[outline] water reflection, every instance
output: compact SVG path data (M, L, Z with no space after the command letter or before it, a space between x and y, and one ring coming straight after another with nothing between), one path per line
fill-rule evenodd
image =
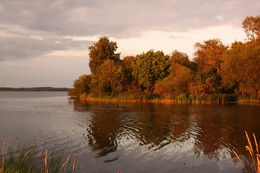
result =
M86 125L86 134L84 134L89 145L93 151L97 151L97 157L103 157L118 150L119 144L123 145L122 139L127 139L131 141L137 142L140 147L145 147L149 152L162 151L167 154L168 146L174 149L171 152L178 152L174 150L175 146L184 146L185 150L194 152L194 156L189 158L190 162L195 159L204 158L205 156L209 159L216 162L227 159L232 159L234 165L237 164L237 160L232 152L233 149L240 155L246 164L247 170L252 170L252 165L249 154L245 150L246 141L244 131L247 130L251 135L253 131L260 138L260 128L258 125L260 118L258 114L260 110L259 106L242 105L178 105L156 104L113 103L99 102L85 102L85 103L73 101L74 111L83 112L90 112L91 114L88 125ZM119 157L106 161L113 161L119 158Z
M119 132L120 124L120 114L116 112L114 112L100 111L91 117L91 125L87 128L88 133L87 137L89 146L95 151L99 151L97 157L101 157L107 155L108 153L116 151L117 147L117 141L116 139Z

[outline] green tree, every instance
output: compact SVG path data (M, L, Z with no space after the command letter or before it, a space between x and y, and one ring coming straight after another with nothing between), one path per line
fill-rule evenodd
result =
M90 60L89 62L89 66L92 74L97 74L98 67L99 67L103 64L105 60L110 59L110 60L119 61L119 58L120 54L115 52L117 49L118 48L116 42L108 41L110 40L106 37L101 37L98 42L94 43L93 45L88 48L90 52L89 53Z
M123 86L124 76L123 67L118 63L120 62L116 62L113 60L107 59L109 60L104 61L104 62L97 70L97 74L93 76L93 78L91 82L91 91L96 94L105 94L103 93L110 94L117 94L123 91Z
M153 52L155 51L151 50L147 52L140 55L137 55L136 60L133 65L133 75L137 80L139 85L142 89L146 89L150 92L152 92L154 88L155 83L159 80L163 79L164 78L168 75L169 64L168 59L170 58L161 51Z

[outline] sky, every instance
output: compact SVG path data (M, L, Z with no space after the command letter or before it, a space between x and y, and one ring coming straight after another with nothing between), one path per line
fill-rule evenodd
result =
M254 16L259 15L260 9L260 0L21 0L0 0L0 87L38 87L42 86L61 87L72 87L75 79L84 74L90 74L89 63L89 55L88 47L99 40L103 36L108 36L111 41L115 41L118 47L117 52L121 53L121 60L126 56L135 56L151 49L163 51L166 54L171 54L175 49L188 54L190 59L193 60L194 47L195 43L218 38L226 45L230 45L233 41L246 41L246 36L243 31L242 24L243 20L248 16Z

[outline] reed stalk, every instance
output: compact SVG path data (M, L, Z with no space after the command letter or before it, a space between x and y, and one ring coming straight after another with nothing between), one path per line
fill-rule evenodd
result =
M64 167L64 173L65 173L67 164L68 164L69 159L73 157L72 155L69 155L67 159L62 166L63 169Z
M73 163L72 173L74 173L76 162L78 159L75 159Z
M7 152L7 150L9 143L6 141L4 141L3 146L2 160L2 172L4 173L5 168L6 164L5 163L5 153L6 155L5 149ZM6 147L5 148L5 146L6 146Z
M40 151L36 156L31 165L29 169L28 173L30 173L31 169L33 168L34 164L38 157L43 151Z
M255 153L252 145L252 144L247 132L245 130L245 134L247 139L248 145L246 145L246 149L249 153L251 157L253 163L254 169L256 173L260 173L260 158L258 145L254 132L253 134L256 150L255 148ZM233 152L236 156L243 166L246 172L247 172L247 171L244 165L241 160L237 154L234 150L232 150Z
M76 165L76 161L79 159L74 160L73 165L73 167L69 166L68 167L69 161L69 159L73 157L72 154L68 157L63 165L61 163L63 156L53 152L49 153L47 149L46 150L37 152L37 150L32 148L30 149L20 148L19 147L17 151L13 151L10 149L7 150L9 143L5 141L3 144L2 151L0 149L0 154L2 155L0 158L0 173L10 172L15 172L20 173L24 172L29 173L36 172L34 173L41 172L47 173L52 172L63 172L63 167L65 173L66 169L66 168L71 167L70 168L69 172L73 172L74 173Z

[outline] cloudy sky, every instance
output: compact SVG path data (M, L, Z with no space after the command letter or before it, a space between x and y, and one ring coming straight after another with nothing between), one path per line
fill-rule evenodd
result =
M192 60L193 56L195 42L202 42L209 39L219 38L226 46L235 41L244 41L246 38L242 28L242 22L246 16L254 16L259 15L260 9L260 0L0 0L0 87L29 87L42 86L65 87L72 87L73 81L81 75L90 73L88 65L89 60L88 51L88 47L98 40L102 36L108 36L110 40L117 42L118 48L118 52L121 52L121 59L128 55L133 55L140 54L151 49L164 51L164 53L169 54L175 50L187 53Z

